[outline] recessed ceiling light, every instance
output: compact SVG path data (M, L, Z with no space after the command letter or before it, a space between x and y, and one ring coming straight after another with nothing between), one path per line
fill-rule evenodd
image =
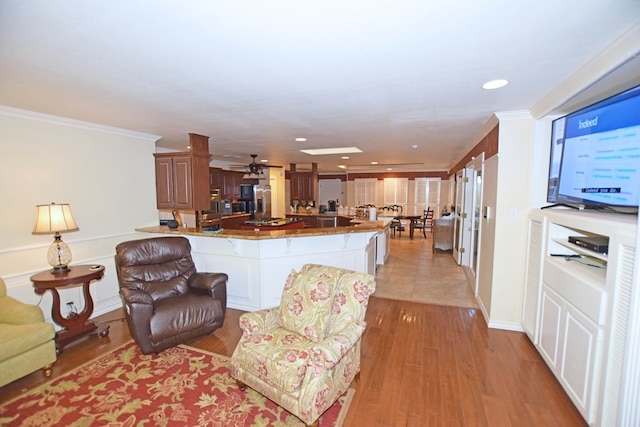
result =
M495 80L489 81L482 85L482 88L488 90L496 89L501 88L507 85L508 81L504 79L499 79Z
M351 157L347 156L342 156L341 159L348 159Z
M296 136L295 141L299 142L303 142L307 141L307 139L303 137L297 137Z
M261 160L260 161L260 162L265 163L269 162L268 161L267 159L263 159Z
M379 163L376 161L372 161L371 163L372 165L376 165Z
M328 155L333 154L354 153L358 153L363 151L356 147L338 147L334 148L310 149L304 149L299 151L311 155Z
M390 171L394 169L391 168L387 168L386 170Z
M418 145L417 144L413 144L411 147L413 148L411 149L415 149L414 150L418 148Z

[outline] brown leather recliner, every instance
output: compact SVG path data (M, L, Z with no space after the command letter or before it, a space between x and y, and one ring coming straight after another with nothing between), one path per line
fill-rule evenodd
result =
M191 255L191 245L185 237L158 237L124 242L116 245L115 265L120 288L120 296L123 302L130 334L144 354L156 353L195 337L210 334L223 325L226 309L226 284L229 277L225 273L197 273Z

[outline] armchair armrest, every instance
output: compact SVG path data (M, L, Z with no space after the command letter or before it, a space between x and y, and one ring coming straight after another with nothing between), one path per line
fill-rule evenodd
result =
M265 331L270 329L276 325L277 309L266 309L253 312L245 313L240 316L239 325L243 332L243 338L247 338L250 337L256 333L261 331Z
M227 293L226 286L228 279L228 275L224 273L200 273L196 272L189 277L188 285L193 289L196 289L202 291L206 291L211 297L220 301L222 309L226 311L227 301Z
M154 304L153 299L150 294L144 291L135 289L125 288L120 288L120 295L127 313L133 316L137 319L143 320L143 322L148 322L154 311Z
M361 338L366 326L365 321L360 321L353 323L347 323L343 329L338 331L310 347L310 362L315 365L328 369L332 369L355 345Z
M130 304L147 304L153 306L153 300L150 294L144 291L139 290L135 289L125 288L120 288L120 294L125 303Z
M224 287L228 280L228 275L224 273L202 273L196 272L189 277L189 281L188 283L190 287L196 289L200 289L209 291L219 287Z
M24 303L9 296L0 297L0 322L8 324L26 324L44 322L44 316L42 311L39 306Z

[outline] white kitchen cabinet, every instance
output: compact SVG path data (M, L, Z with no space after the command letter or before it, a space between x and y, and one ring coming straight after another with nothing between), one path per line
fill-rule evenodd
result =
M633 281L637 216L560 209L562 210L535 210L530 213L527 267L523 308L523 328L547 364L589 425L602 426L620 425L620 414L635 404L620 393L626 384L624 369L630 358L626 346ZM606 237L610 240L607 253L599 253L568 242L568 236L583 236Z

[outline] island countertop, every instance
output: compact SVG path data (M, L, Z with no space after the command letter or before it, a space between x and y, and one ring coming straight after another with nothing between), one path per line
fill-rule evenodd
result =
M375 221L359 221L350 226L334 227L297 229L264 231L225 229L217 233L207 233L195 227L180 228L172 230L165 226L156 226L135 228L135 231L140 232L165 234L176 235L189 235L216 238L229 238L253 240L262 240L298 237L326 236L340 234L358 233L376 231L382 231L390 226L390 221L382 220Z

